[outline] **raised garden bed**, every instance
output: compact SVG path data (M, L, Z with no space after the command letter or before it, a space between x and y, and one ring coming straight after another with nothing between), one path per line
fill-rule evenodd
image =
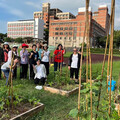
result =
M55 88L54 86L52 87L48 86L44 86L44 90L49 91L49 92L59 94L65 96L69 96L73 94L78 92L79 88L79 85L65 85L67 86L63 86L60 88ZM68 86L68 90L67 88Z
M44 104L40 103L39 103L36 105L35 106L30 104L31 103L19 103L21 104L15 107L14 107L13 111L12 108L6 111L6 110L1 111L0 114L0 118L3 120L9 120L7 119L12 120L24 120L29 118L39 112L43 110L44 110Z

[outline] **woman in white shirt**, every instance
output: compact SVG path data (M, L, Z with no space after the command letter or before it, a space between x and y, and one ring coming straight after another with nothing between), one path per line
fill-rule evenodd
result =
M73 55L72 53L69 59L68 69L70 70L70 77L73 81L73 77L75 73L75 83L78 83L78 77L79 73L80 63L81 56L78 52L76 48L73 49Z
M46 69L44 65L45 64L41 64L41 60L39 58L37 61L37 65L34 66L33 64L34 74L35 72L34 82L35 84L39 84L39 81L43 86L45 84L46 76Z
M50 59L50 50L49 52L47 44L42 45L44 46L44 51L43 49L41 56L42 58L41 62L42 60L42 64L44 64L46 69L46 75L50 74L49 73L49 69Z

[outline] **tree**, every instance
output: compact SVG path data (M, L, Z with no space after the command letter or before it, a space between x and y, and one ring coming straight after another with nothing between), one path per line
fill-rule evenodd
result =
M23 43L23 38L16 38L15 41L17 43Z
M9 37L5 37L4 40L4 42L12 42L13 40L13 39Z
M44 40L47 41L48 44L49 34L49 29L45 28L47 29L44 29L44 33L45 31L44 36Z

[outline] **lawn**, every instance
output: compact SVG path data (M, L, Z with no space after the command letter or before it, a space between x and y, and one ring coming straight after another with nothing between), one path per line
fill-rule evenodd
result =
M17 85L21 84L22 85L21 88L17 88L16 91L16 92L22 96L32 98L32 97L36 97L36 98L40 99L40 102L45 104L45 108L44 112L41 112L29 120L72 120L68 115L69 111L74 108L77 107L78 95L78 94L73 95L69 97L62 96L54 94L52 94L43 90L40 91L35 89L34 81L28 80L24 80L16 79L18 80L14 80L13 83L15 85ZM120 66L120 61L113 63L113 79L117 81L118 81L118 78L120 70L119 64ZM101 73L102 64L93 64L92 67L93 79L96 78L96 75L100 75ZM50 74L48 78L48 81L51 80L49 81L53 80L53 68L50 68ZM104 80L104 84L106 80L106 72L107 64L105 64ZM3 86L5 84L5 80L1 80L3 81L0 81L0 86ZM106 92L106 89L101 90L104 92ZM63 73L65 69L64 68Z

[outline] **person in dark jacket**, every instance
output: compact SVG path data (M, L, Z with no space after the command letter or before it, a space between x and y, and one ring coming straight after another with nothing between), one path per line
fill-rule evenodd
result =
M1 43L3 43L2 39L1 41L0 39L0 80L1 78L1 65L3 64L4 60L4 53L2 48L1 47Z
M74 78L73 79L75 73L75 83L78 83L78 79L79 71L80 66L81 54L79 54L77 48L75 48L74 47L73 52L70 57L69 60L68 68L70 71L70 79L73 80Z

